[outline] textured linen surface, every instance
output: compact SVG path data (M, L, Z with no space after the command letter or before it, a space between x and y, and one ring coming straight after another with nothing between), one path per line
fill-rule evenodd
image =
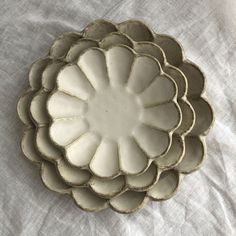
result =
M88 1L10 0L0 0L0 160L0 236L37 235L133 235L176 235L222 235L236 235L236 80L235 76L236 66L236 0L193 0L189 1L181 0L144 0L100 1L92 0ZM110 209L97 213L86 213L76 207L70 197L57 194L46 189L40 181L38 168L24 158L19 145L22 133L22 125L16 114L16 102L27 84L27 73L31 63L38 58L45 56L54 38L66 31L80 30L89 22L98 18L104 18L119 22L132 18L144 20L152 28L158 32L172 35L181 42L185 50L187 57L200 66L207 76L207 93L215 112L215 123L207 139L208 149L208 157L201 169L185 178L177 195L170 200L162 202L153 202L148 204L140 211L131 215L124 215L116 213Z

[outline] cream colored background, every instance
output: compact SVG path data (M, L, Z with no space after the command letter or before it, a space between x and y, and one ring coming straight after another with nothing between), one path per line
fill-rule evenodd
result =
M35 0L0 0L0 156L0 235L4 236L64 235L100 235L105 236L126 235L135 236L148 235L183 236L216 235L225 236L236 235L236 72L236 0L171 0L125 0L121 1L107 0L102 1L88 0L61 1ZM189 58L200 66L207 76L207 92L216 114L216 122L207 139L208 147L208 158L201 170L186 177L178 194L171 200L159 203L151 203L138 213L128 216L119 214L109 210L93 214L83 212L77 208L69 197L59 195L48 190L41 183L38 171L35 166L24 159L19 147L20 137L22 133L22 126L16 114L16 100L27 84L27 72L30 65L36 59L45 55L54 38L65 31L78 30L82 29L87 23L96 18L105 18L119 22L131 18L138 18L144 21L157 32L170 34L181 41Z

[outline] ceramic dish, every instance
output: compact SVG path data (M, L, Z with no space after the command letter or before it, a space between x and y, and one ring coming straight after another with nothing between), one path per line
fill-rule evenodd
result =
M88 25L81 33L70 32L63 35L54 42L47 58L38 60L32 65L29 75L29 89L20 99L18 103L18 113L26 128L22 141L22 150L27 158L41 165L41 172L42 180L48 188L58 192L71 194L78 206L85 210L92 211L98 211L109 206L118 212L129 213L139 209L148 199L159 200L167 199L175 193L179 185L182 174L190 173L200 167L205 156L205 150L204 137L212 124L213 116L212 110L203 94L204 82L204 77L201 71L192 63L184 59L182 49L174 39L168 36L154 34L146 25L138 21L128 21L116 25L110 22L102 20L98 20Z

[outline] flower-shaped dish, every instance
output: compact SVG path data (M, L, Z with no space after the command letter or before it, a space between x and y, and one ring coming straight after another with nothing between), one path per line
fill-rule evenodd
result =
M181 47L174 39L168 36L154 34L142 23L138 21L129 21L116 25L103 20L98 20L88 25L82 33L67 33L57 39L50 50L49 57L37 61L32 65L29 75L30 88L20 99L18 105L18 112L21 119L27 128L22 141L22 148L25 155L31 160L41 164L41 172L42 180L48 188L61 193L71 193L77 203L82 209L93 211L105 208L109 205L116 211L126 213L135 211L143 205L148 199L161 200L169 198L176 192L182 173L189 173L199 168L205 156L203 135L205 136L213 120L212 110L206 100L201 96L204 83L204 77L198 67L184 59Z

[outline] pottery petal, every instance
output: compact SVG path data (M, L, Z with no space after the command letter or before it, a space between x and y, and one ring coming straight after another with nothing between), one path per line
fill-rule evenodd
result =
M41 177L44 184L47 188L53 191L60 193L70 193L70 186L66 185L63 181L61 177L59 175L56 170L56 167L52 164L48 162L42 162L41 167Z
M118 31L115 25L110 22L107 21L102 19L99 19L92 22L88 25L87 26L84 30L83 36L86 38L90 38L92 39L99 40L103 39L106 35L112 32Z
M118 28L120 32L127 35L133 40L138 42L141 41L152 41L153 39L153 35L151 31L145 24L140 21L134 20L129 20L118 24Z
M96 193L101 196L107 197L110 198L116 195L122 191L125 186L125 179L123 176L119 176L113 179L105 179L94 176L93 176L89 184L91 189Z
M45 127L40 127L37 129L36 138L36 145L38 149L38 151L42 154L44 158L49 160L54 161L62 157L62 153L59 150L52 142L49 136L48 127L49 126L43 126Z
M181 117L182 117L181 111L177 103L173 102L168 102L170 103L166 103L151 107L146 108L142 110L141 117L141 121L146 124L153 127L166 131L172 131L178 127L181 121Z
M48 64L42 74L42 84L43 88L49 91L51 91L55 86L57 76L60 70L65 64L64 62L60 61L53 61L55 62L48 63Z
M181 110L182 115L182 119L180 124L178 128L175 131L175 133L182 135L189 133L193 127L195 122L195 112L192 106L187 100L179 99L178 102L179 106Z
M187 91L187 89L188 85L187 80L185 76L181 70L171 65L170 65L163 67L164 72L172 78L175 82L177 86L178 90L177 98L181 98L186 95Z
M54 59L63 59L66 55L72 44L76 42L76 41L82 37L80 33L74 32L69 32L62 35L56 40L54 42L50 49L49 54L49 56L53 58Z
M125 47L121 46L116 46L109 49L106 54L107 66L109 78L111 86L124 85L127 81L128 80L132 65L133 64L134 56L133 52L129 49Z
M213 111L208 102L203 98L199 98L195 99L190 99L190 102L195 112L195 114L196 120L193 128L191 131L191 135L207 135L208 132L214 119L213 112Z
M157 183L147 192L147 195L153 199L154 200L164 200L168 199L173 196L177 189L179 185L180 178L180 174L177 171L171 170L163 172L162 172Z
M32 126L32 122L29 113L29 109L30 105L34 92L32 91L27 91L21 96L17 104L17 112L19 117L23 124L27 125L28 126Z
M21 141L21 147L22 151L27 159L34 162L39 163L43 160L42 159L40 155L37 151L35 147L35 130L33 129L27 129L24 133L24 134Z
M205 83L205 78L202 71L199 69L200 68L191 62L187 61L185 62L184 62L179 65L179 69L183 72L187 79L188 83L188 89L187 96L197 96L201 95L204 89Z
M127 185L128 185L130 189L138 191L145 191L152 187L155 184L159 177L159 171L156 165L155 164L151 164L149 168L143 173L139 175L127 175L126 177Z
M172 65L177 66L182 63L183 59L183 55L181 46L180 45L175 39L170 36L166 35L161 35L159 34L155 36L154 42L162 48L165 54L167 61Z
M95 41L90 39L83 39L85 38L78 40L77 43L71 46L68 52L65 60L70 63L76 61L82 52L87 49L93 47L99 47L98 42Z
M123 213L129 213L133 212L137 210L142 206L146 199L145 196L146 196L145 192L126 191L126 192L110 200L110 205L115 211Z
M86 50L79 58L77 63L84 73L92 85L95 89L96 90L104 89L108 84L109 80L108 78L106 62L104 53L101 49L97 48L93 48Z
M127 87L128 85L128 89L135 93L140 93L144 91L153 81L160 73L160 67L157 61L150 57L144 56L137 56L134 61L131 72L128 82Z
M120 166L121 170L126 173L129 174L138 174L142 172L147 168L149 163L148 158L144 152L142 151L133 138L129 137L124 137L119 140L119 144L118 146L119 150Z
M80 208L84 210L93 212L94 211L98 211L107 208L107 200L98 196L90 190L88 188L84 188L80 187L72 190L72 195L75 201L75 202Z
M71 164L78 167L82 167L87 166L90 162L95 153L100 142L100 136L99 138L96 134L89 132L88 132L83 135L66 148L66 157Z
M111 140L107 139L103 139L96 151L92 160L91 161L89 166L92 172L97 176L104 178L109 178L115 176L119 173L119 163L118 150L117 143Z
M189 173L194 171L200 167L205 157L205 153L204 144L202 140L197 135L196 137L192 136L186 136L185 139L185 154L183 157L182 161L177 165L176 169L183 173Z
M89 180L91 176L91 175L87 170L83 170L70 165L70 164L65 161L66 160L61 159L57 164L57 169L60 175L64 180L67 184L74 186L79 186L87 183Z
M87 106L87 105L84 101L79 99L76 97L72 96L60 91L57 91L52 94L48 100L47 105L48 112L50 116L54 119L61 118L74 117L78 117L86 112ZM63 108L62 110L61 104L63 104Z
M56 120L51 124L49 132L50 133L50 137L57 145L65 147L67 145L68 145L74 141L88 130L88 125L83 119L77 118L70 118L66 119L60 119Z
M172 101L176 95L177 91L176 85L170 77L162 75L156 77L150 85L140 94L139 95L139 99L141 104L146 107L164 103L167 102Z
M48 94L49 93L42 91L40 91L36 93L32 99L30 106L30 113L33 119L38 125L47 124L49 121L49 117L46 109L46 105Z
M150 55L157 59L162 66L164 65L165 60L165 56L163 50L157 45L151 42L140 42L135 44L134 49L137 53Z
M86 100L90 97L94 90L93 88L84 74L81 70L77 65L68 65L64 67L63 67L59 73L57 77L57 82L58 90L62 91L69 94L70 95L78 97L79 99Z
M137 142L139 145L143 150L150 158L154 158L163 155L168 149L171 142L169 134L167 132L156 129L153 128L146 125L139 125L134 131L134 137Z
M120 45L120 44L128 46L131 48L133 48L133 44L131 40L125 35L117 32L113 32L109 34L100 42L100 47L104 49L108 49L113 46L116 45Z
M29 73L29 82L30 86L33 90L37 90L41 88L42 83L41 78L42 80L42 74L47 66L51 61L51 59L47 58L43 59L40 59L34 62L31 67Z
M172 138L172 142L170 148L166 154L162 157L156 159L155 162L158 166L159 168L164 169L169 169L174 167L178 164L179 164L182 159L185 152L185 145L184 141L182 137L177 135L173 135Z

